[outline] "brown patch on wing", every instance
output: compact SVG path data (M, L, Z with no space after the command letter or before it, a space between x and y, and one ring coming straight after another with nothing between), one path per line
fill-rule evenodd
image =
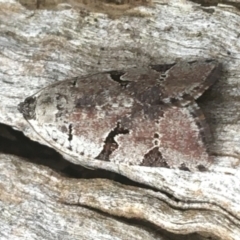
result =
M208 154L207 150L207 146L203 140L202 133L203 135L202 129L198 125L195 119L187 108L172 107L167 110L164 115L165 117L161 119L159 126L161 135L160 142L161 140L160 149L164 158L168 160L168 165L176 167L184 168L192 170L197 168L197 166L201 164L207 168L211 163L211 159Z
M166 161L167 160L163 159L162 155L158 148L159 147L154 147L154 148L149 151L149 152L145 154L142 163L141 162L140 166L159 167L162 167L169 168L169 166Z

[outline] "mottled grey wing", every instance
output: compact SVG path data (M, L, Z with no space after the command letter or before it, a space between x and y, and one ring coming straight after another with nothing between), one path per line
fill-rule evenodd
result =
M113 80L118 82L132 95L141 102L152 104L158 104L163 103L168 104L172 104L180 106L186 106L194 100L201 96L203 92L209 88L220 76L221 72L221 64L214 60L207 60L203 60L188 62L181 61L174 64L151 65L146 68L129 69L128 71L115 71L109 72Z
M198 112L191 107L185 108L175 106L192 103L207 88L216 80L219 74L220 66L216 61L203 60L194 62L183 62L167 65L157 65L145 68L135 68L122 71L112 71L93 75L86 77L80 77L67 80L48 86L19 104L19 109L37 132L45 139L58 149L65 152L117 163L126 163L136 165L159 166L197 170L199 165L207 166L210 162L203 139L205 132L204 124L199 124L198 119L193 115Z

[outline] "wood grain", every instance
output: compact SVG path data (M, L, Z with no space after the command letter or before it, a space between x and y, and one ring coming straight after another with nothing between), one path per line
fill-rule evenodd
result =
M71 8L29 10L16 1L1 0L0 5L0 90L0 122L17 129L33 140L48 145L26 122L16 108L18 103L43 87L60 80L84 74L151 64L172 63L178 59L215 58L223 64L223 73L218 82L198 101L206 116L214 137L214 142L210 147L214 160L209 172L201 173L192 173L176 170L141 167L131 167L98 161L91 162L90 166L95 167L125 176L141 185L137 186L108 179L100 180L95 177L78 179L67 178L46 167L26 162L30 160L10 155L1 154L1 169L0 173L1 195L0 239L7 239L120 239L206 239L210 236L214 239L240 239L240 204L239 177L240 129L239 120L240 114L239 87L240 45L239 10L229 5L203 7L198 4L187 1L155 1L151 7L143 7L137 10L146 13L145 17L122 16L113 20L104 14ZM61 152L65 159L79 165L79 160Z

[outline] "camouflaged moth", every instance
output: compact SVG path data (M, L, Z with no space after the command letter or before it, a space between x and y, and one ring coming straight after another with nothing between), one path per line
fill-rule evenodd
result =
M206 140L209 136L208 128L203 115L195 100L219 78L221 66L217 61L204 59L190 62L182 61L172 64L151 65L147 67L105 72L87 76L77 77L56 83L44 88L35 94L25 99L25 101L19 104L19 110L35 130L54 147L71 155L113 162L119 164L140 165L144 166L176 168L193 171L206 170L211 162L207 149Z

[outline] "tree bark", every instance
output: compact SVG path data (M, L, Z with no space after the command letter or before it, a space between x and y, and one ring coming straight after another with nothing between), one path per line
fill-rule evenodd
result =
M204 6L189 1L177 0L166 1L160 0L138 6L133 2L114 4L99 4L85 6L76 1L60 4L44 1L36 1L31 4L20 1L0 0L0 98L0 151L1 164L0 179L1 190L0 199L0 239L7 239L197 239L240 239L240 192L239 188L240 130L239 117L240 109L239 92L240 40L240 17L239 10L232 5ZM198 102L204 112L213 134L214 142L209 148L215 160L208 172L194 173L171 169L118 165L106 162L77 159L63 153L60 155L31 128L16 108L19 103L45 86L64 79L89 73L162 63L171 63L179 59L193 60L206 57L218 59L224 66L221 78ZM88 166L102 170L89 170L78 165L86 160ZM30 140L23 136L22 131Z

